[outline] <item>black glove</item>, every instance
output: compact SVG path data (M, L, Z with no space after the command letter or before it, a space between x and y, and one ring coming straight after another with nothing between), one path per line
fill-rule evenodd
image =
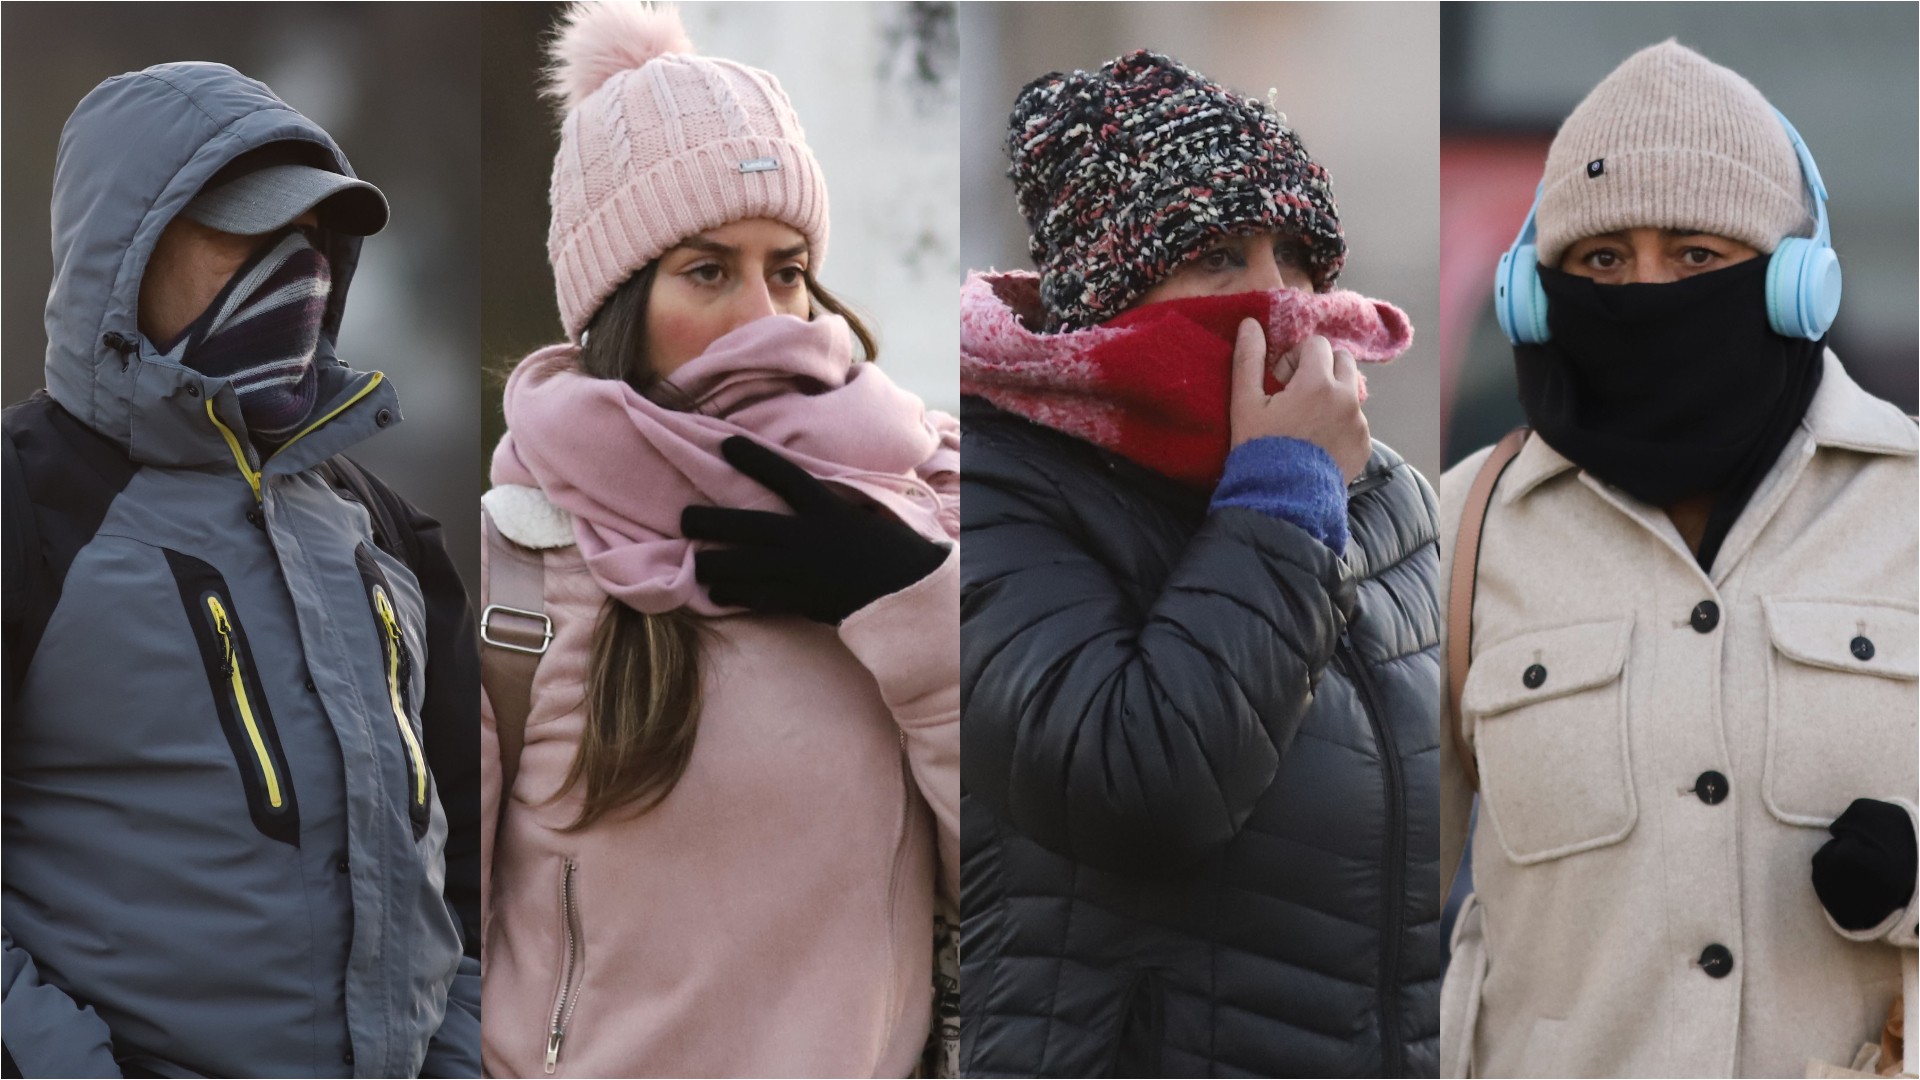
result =
M1865 798L1855 800L1830 827L1832 838L1812 858L1812 879L1817 896L1836 923L1850 931L1868 930L1910 902L1914 890L1917 858L1915 829L1908 813L1897 805Z
M796 511L795 515L694 505L684 509L680 527L687 538L741 545L733 549L696 552L696 578L717 605L803 615L820 623L835 624L878 598L899 591L928 576L946 560L949 548L927 540L887 514L853 505L783 456L743 436L733 436L722 442L722 454L732 466L779 495Z

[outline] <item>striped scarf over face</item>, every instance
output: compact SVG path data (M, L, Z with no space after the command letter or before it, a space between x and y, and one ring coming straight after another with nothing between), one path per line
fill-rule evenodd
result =
M242 267L201 316L185 330L167 352L167 356L205 375L230 379L251 437L262 448L283 444L309 419L317 401L317 375L314 360L331 288L330 264L300 230L291 230Z

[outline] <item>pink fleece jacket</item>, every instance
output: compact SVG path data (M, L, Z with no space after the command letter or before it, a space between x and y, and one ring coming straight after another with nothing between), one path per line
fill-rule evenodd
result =
M959 785L959 557L957 548L932 576L855 612L836 629L790 616L710 613L701 650L703 708L689 767L667 799L642 816L611 816L580 832L565 831L581 808L578 792L560 792L586 722L582 694L594 625L610 594L591 558L563 534L545 553L545 605L557 636L537 669L519 773L511 792L502 794L492 707L483 701L484 821L501 825L484 836L484 1063L493 1076L543 1076L557 1010L564 1022L554 1076L904 1076L913 1066L929 1030L935 889L957 897ZM948 509L957 497L957 473L949 467L902 474ZM607 492L597 499L521 492L548 509L571 502L577 515L607 515ZM627 542L666 543L661 530L628 527ZM805 450L756 426L755 435L798 456ZM830 379L812 384L817 407L839 392ZM946 537L957 534L957 514L934 513ZM834 477L845 486L879 482L871 473ZM609 440L589 440L599 458L617 457ZM657 491L645 477L627 472L626 484ZM605 520L591 525L602 538L616 533ZM951 419L936 416L929 422L943 434ZM575 536L590 527L576 515Z

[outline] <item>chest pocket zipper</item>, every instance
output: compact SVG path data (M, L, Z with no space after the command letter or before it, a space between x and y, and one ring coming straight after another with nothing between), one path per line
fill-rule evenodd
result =
M384 589L376 584L373 591L375 609L381 621L386 641L387 665L386 672L390 701L402 739L408 751L413 787L413 804L425 808L427 795L427 772L418 740L413 731L407 708L405 685L410 676L410 658L398 618Z
M414 663L388 578L370 547L363 542L355 552L356 567L360 570L379 644L386 703L398 733L407 778L406 799L414 840L423 838L430 824L432 778L422 751L422 738L410 716L411 678Z
M204 600L213 628L220 640L223 653L223 673L228 680L233 702L258 766L268 805L274 811L285 809L285 803L278 774L271 754L268 750L249 699L231 622L218 596L210 593Z
M389 704L405 753L408 775L408 804L415 840L422 838L430 819L428 796L430 789L430 774L409 714L408 701L412 661L400 620L384 583L376 580L369 587L370 602L380 631L384 674Z
M264 836L299 847L299 823L297 801L288 766L239 614L223 577L210 564L179 552L162 549L183 602L210 688L214 709L240 775L251 821Z

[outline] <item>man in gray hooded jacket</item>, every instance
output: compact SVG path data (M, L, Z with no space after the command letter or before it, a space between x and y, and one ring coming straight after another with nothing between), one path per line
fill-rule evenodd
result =
M470 609L434 523L340 454L400 419L392 382L339 361L333 349L362 236L383 227L388 209L324 131L254 81L223 65L179 62L107 79L77 106L60 139L52 208L54 277L46 309L46 390L5 411L4 1039L7 1076L478 1076L478 670Z

